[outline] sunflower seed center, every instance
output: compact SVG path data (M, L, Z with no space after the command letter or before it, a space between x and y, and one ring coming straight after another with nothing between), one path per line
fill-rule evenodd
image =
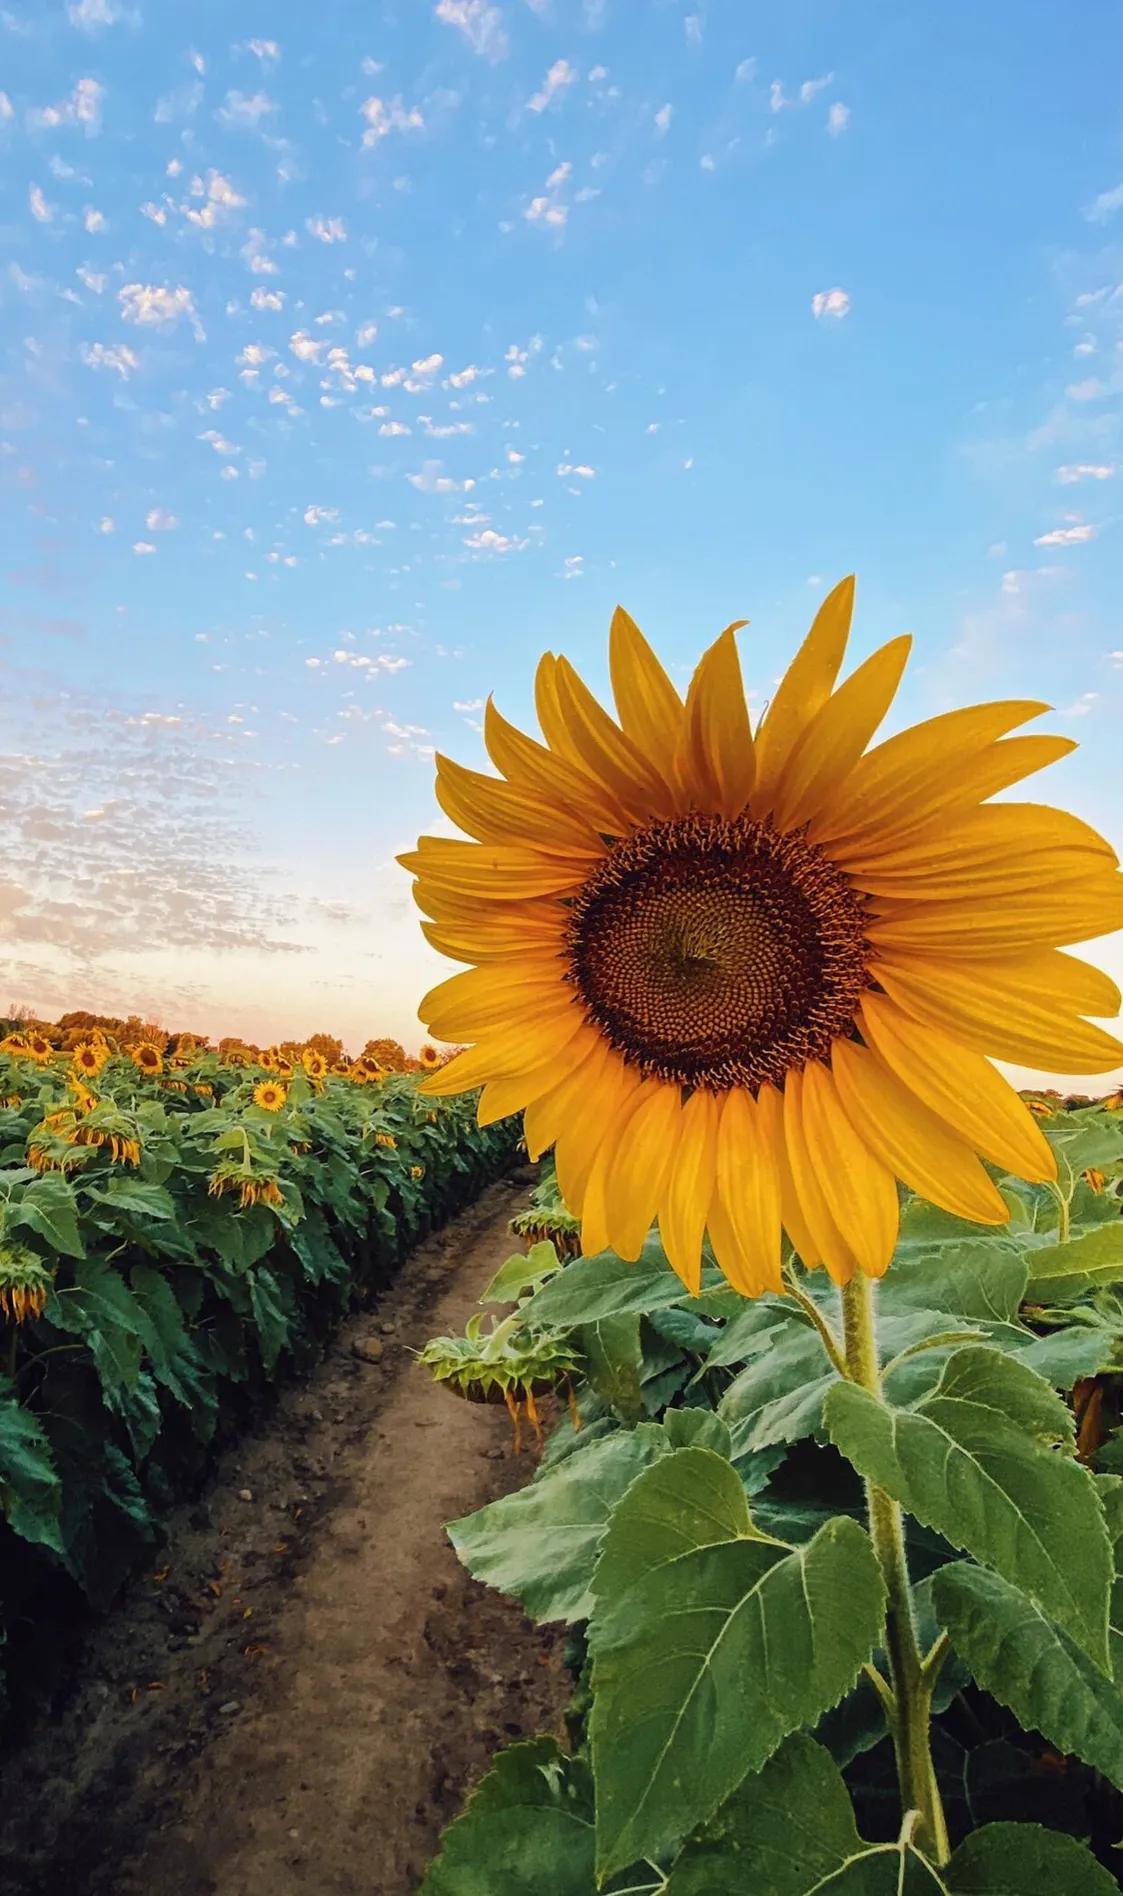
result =
M567 931L568 977L580 994L589 1018L627 1059L651 1076L713 1091L782 1083L787 1071L828 1054L833 1040L850 1034L857 1006L868 981L863 903L843 873L798 831L782 835L749 817L692 815L640 829L614 846L572 903Z

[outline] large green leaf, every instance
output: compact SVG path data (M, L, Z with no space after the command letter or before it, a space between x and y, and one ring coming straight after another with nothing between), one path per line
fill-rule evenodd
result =
M268 1375L272 1375L281 1351L288 1342L290 1331L289 1320L281 1303L278 1283L274 1274L265 1268L259 1267L247 1273L252 1313L257 1330L263 1365Z
M555 1739L543 1736L500 1752L463 1811L442 1836L440 1853L425 1874L418 1896L547 1896L593 1896L596 1888L592 1788L587 1765L562 1753Z
M1066 1165L1076 1175L1088 1168L1104 1169L1123 1161L1123 1122L1097 1106L1055 1116L1047 1129L1047 1136L1057 1153L1063 1175Z
M594 1392L624 1421L636 1422L644 1415L643 1379L644 1359L640 1336L641 1317L637 1314L622 1314L580 1326L573 1339L581 1355L585 1379Z
M140 1313L142 1339L155 1378L169 1390L177 1402L192 1411L197 1433L205 1441L212 1432L218 1410L212 1381L185 1326L182 1312L165 1274L148 1266L138 1265L132 1270L130 1284Z
M668 1452L667 1436L656 1424L641 1424L633 1431L619 1431L576 1450L528 1486L450 1524L447 1531L458 1556L473 1576L517 1597L533 1619L574 1621L588 1617L592 1604L589 1589L600 1539L615 1505L638 1474L658 1455Z
M971 1833L960 1845L944 1873L951 1896L1069 1896L1116 1896L1118 1883L1081 1844L1071 1836L1030 1823L991 1823Z
M1014 1320L1025 1291L1028 1268L1022 1248L1011 1238L980 1236L976 1227L971 1235L956 1234L940 1242L904 1241L904 1235L893 1265L879 1289L879 1309L886 1315L907 1309L942 1311L959 1318L1008 1322ZM936 1219L946 1216L925 1207Z
M801 1733L789 1738L759 1773L748 1778L694 1841L687 1844L666 1881L663 1896L762 1896L947 1896L947 1887L911 1846L869 1846L860 1838L847 1788L828 1750Z
M592 1587L599 1613L616 1595L665 1563L694 1548L750 1536L754 1532L743 1482L729 1460L705 1447L685 1447L658 1459L634 1480L614 1510L603 1539Z
M838 1378L827 1357L820 1336L801 1313L789 1307L767 1333L767 1347L749 1361L722 1397L718 1412L731 1428L736 1453L796 1441L813 1433L820 1427L824 1398Z
M8 1231L23 1227L36 1233L55 1251L64 1257L80 1259L85 1253L77 1216L77 1204L73 1186L58 1173L45 1173L31 1181L7 1207L5 1221Z
M37 1417L20 1403L14 1384L7 1378L0 1379L0 1507L13 1530L28 1542L45 1546L60 1554L64 1551L60 1523L61 1486L49 1445Z
M693 1549L599 1604L590 1627L594 1699L590 1730L597 1790L598 1869L603 1876L641 1857L659 1856L708 1820L748 1773L761 1767L786 1736L837 1703L872 1654L880 1635L884 1601L879 1569L867 1536L853 1521L838 1517L799 1550L761 1539L743 1538Z
M135 1389L143 1355L140 1314L134 1298L122 1275L102 1257L92 1256L74 1264L71 1286L55 1287L47 1304L47 1316L58 1328L81 1337L92 1354L102 1387L107 1393Z
M646 1239L638 1262L628 1264L610 1252L575 1260L523 1304L523 1315L530 1324L567 1329L615 1315L631 1313L641 1314L690 1300L686 1288L671 1268L656 1236Z
M1123 1788L1123 1695L1033 1601L1002 1577L966 1562L953 1562L942 1568L931 1580L934 1607L955 1648L982 1687L1011 1710L1025 1729L1039 1731L1061 1752L1075 1754Z
M1117 1219L1114 1223L1097 1225L1071 1237L1067 1243L1037 1249L1031 1255L1027 1297L1032 1303L1045 1304L1068 1302L1095 1290L1123 1281L1123 1220Z
M828 1396L824 1418L832 1441L863 1476L890 1492L915 1518L1017 1584L1072 1633L1097 1664L1108 1667L1107 1603L1113 1568L1103 1508L1090 1473L1071 1457L1071 1416L1038 1374L991 1347L969 1346L951 1354L935 1387L910 1408L891 1407L854 1384L839 1384Z
M506 1259L479 1298L480 1303L497 1302L514 1302L529 1290L536 1290L547 1278L555 1275L561 1267L561 1261L553 1244L546 1239L533 1244L525 1253L517 1252Z

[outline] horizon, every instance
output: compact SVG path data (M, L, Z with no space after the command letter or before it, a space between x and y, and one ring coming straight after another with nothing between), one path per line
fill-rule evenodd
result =
M325 19L261 0L230 11L205 0L181 34L125 0L75 0L0 15L0 209L8 255L0 320L4 589L0 626L9 864L0 887L1 974L8 997L46 1018L84 1009L268 1042L332 1032L353 1049L382 1032L418 1048L417 1000L452 967L426 945L397 854L446 824L432 796L435 751L481 768L480 710L489 693L526 727L538 652L563 649L603 699L612 606L625 604L681 685L703 646L734 618L756 716L828 589L852 568L859 578L851 667L892 632L917 634L909 673L879 737L958 703L1016 695L1051 701L1043 726L1082 743L1023 794L1068 807L1121 844L1116 745L1123 695L1117 488L1123 475L1123 160L1111 45L1123 46L1115 12L1094 3L1083 19L1105 55L1093 65L1058 9L997 4L982 18L900 18L871 3L839 12L823 0L747 25L739 7L653 0L644 15L605 0L439 0L405 13L346 5ZM1103 1094L1123 1083L1120 1067L1103 1076L1044 1076L1058 1090ZM1123 937L1076 950L1123 978Z

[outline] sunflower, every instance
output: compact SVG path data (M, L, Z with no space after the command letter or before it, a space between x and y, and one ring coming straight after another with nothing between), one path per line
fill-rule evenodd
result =
M433 1071L441 1066L441 1056L437 1049L430 1044L424 1044L419 1051L418 1064L421 1069L427 1071Z
M142 1042L131 1050L131 1056L136 1066L145 1074L158 1075L163 1071L163 1056L159 1048L150 1042Z
M610 718L564 658L543 657L536 676L541 745L487 706L484 738L500 777L485 776L438 757L437 800L473 841L427 837L406 857L431 944L470 966L429 993L419 1012L430 1034L475 1043L421 1083L426 1093L448 1095L483 1084L478 1116L488 1124L522 1108L532 1157L554 1144L561 1192L582 1221L582 1248L636 1258L654 1216L669 1260L690 1288L699 1285L704 1233L726 1277L745 1294L780 1288L781 1227L807 1266L824 1265L838 1282L885 1271L898 1231L897 1179L952 1212L980 1223L1004 1223L1008 1209L980 1159L1037 1182L1055 1177L1055 1159L1039 1127L987 1055L1072 1072L1103 1071L1123 1059L1121 1042L1083 1017L1115 1014L1121 998L1113 980L1058 950L1123 925L1123 881L1109 845L1077 818L1038 805L987 800L1075 747L1067 738L1008 734L1048 707L1011 701L941 714L866 751L896 692L911 641L894 638L835 688L849 629L854 582L846 580L828 597L754 734L750 729L733 625L703 654L683 701L630 617L615 613L609 661L619 720Z
M39 1064L48 1063L52 1058L55 1050L51 1042L42 1033L32 1032L27 1035L26 1046L26 1055Z
M294 1068L293 1063L286 1057L278 1055L273 1069L279 1078L287 1081L293 1076Z
M397 1139L391 1132L377 1131L374 1135L374 1144L378 1147L393 1150L397 1150Z
M328 1070L327 1062L322 1054L313 1049L308 1048L304 1050L301 1056L301 1063L305 1072L310 1079L317 1082L322 1081Z
M72 1064L77 1073L90 1077L96 1077L110 1055L104 1042L91 1040L78 1044L72 1051Z
M35 1252L18 1243L0 1245L0 1312L17 1325L41 1315L53 1284L53 1273Z
M409 1169L409 1175L412 1180L416 1182L421 1180L424 1175L424 1168L419 1165L411 1165Z
M278 1082L264 1081L255 1086L253 1095L254 1103L268 1112L277 1112L284 1106L287 1095L287 1088Z

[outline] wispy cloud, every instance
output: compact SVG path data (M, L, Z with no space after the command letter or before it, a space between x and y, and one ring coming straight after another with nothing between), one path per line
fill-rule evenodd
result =
M577 71L567 59L561 57L550 66L542 86L528 101L528 109L537 114L544 112L558 96L562 94L578 80Z
M1115 186L1100 192L1085 209L1084 214L1087 220L1094 223L1105 223L1123 206L1123 182Z
M500 8L486 0L437 0L435 15L438 20L461 31L476 54L494 62L502 60L510 49Z
M811 301L812 312L815 318L843 319L851 310L851 299L849 293L841 288L836 287L815 293Z

